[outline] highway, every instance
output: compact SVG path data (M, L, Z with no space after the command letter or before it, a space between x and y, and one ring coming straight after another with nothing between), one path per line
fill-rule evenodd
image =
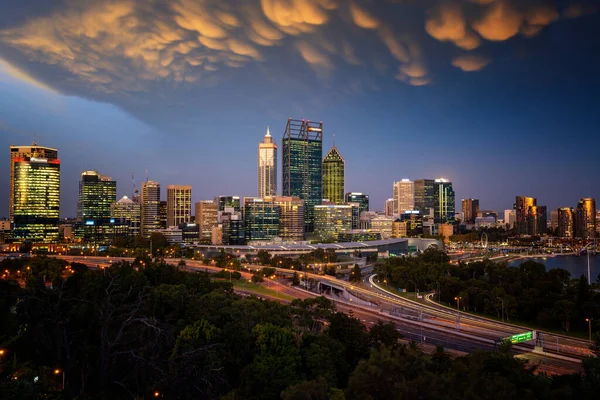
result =
M336 303L338 310L351 313L368 326L381 321L392 322L404 338L429 345L441 345L446 348L468 353L477 350L494 350L496 342L505 337L532 329L477 317L431 303L423 304L389 293L375 283L371 274L363 284L350 283L331 276L301 273L311 278L343 287L354 296L372 302L371 306L354 304L349 300L334 295L326 296ZM589 353L587 341L563 337L559 337L559 347L553 346L547 340L543 343L546 353L540 355L532 353L534 346L530 343L523 343L513 346L513 353L518 354L534 363L541 363L539 370L557 374L577 371L581 369L580 358ZM103 268L120 261L132 262L134 258L111 257L57 256L65 260ZM320 295L283 284L275 280L267 279L265 284L272 290L284 293L295 298L306 298ZM198 270L217 272L223 268L204 265L200 262L186 259L186 269L191 271ZM276 269L279 275L289 276L295 271ZM264 268L257 265L244 266L248 271ZM240 271L245 279L250 279L251 273ZM180 259L165 259L172 264L177 264ZM276 297L265 296L280 301ZM235 292L244 292L239 289Z

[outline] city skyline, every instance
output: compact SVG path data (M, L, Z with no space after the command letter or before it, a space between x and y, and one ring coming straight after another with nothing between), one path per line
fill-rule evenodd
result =
M35 2L8 0L0 17L0 148L30 143L36 134L40 144L61 149L61 216L75 216L78 174L89 169L103 171L119 182L118 196L131 195L130 176L134 171L138 187L146 175L163 184L184 183L194 187L193 202L219 194L256 195L255 155L249 153L268 124L278 145L284 129L283 122L290 117L325 121L324 146L328 148L335 132L340 151L348 162L346 190L368 193L376 210L392 195L388 184L404 177L414 179L443 177L453 182L457 198L479 198L484 209L511 209L516 194L536 197L551 209L574 204L582 197L600 198L600 189L594 183L597 160L581 146L592 147L600 140L594 132L599 120L592 105L600 92L600 44L598 40L597 11L592 2L575 2L569 7L554 1L459 2L447 7L429 0L413 4L338 2L330 10L315 0L297 3L313 4L313 14L295 14L320 17L302 22L294 33L261 2L248 2L250 19L225 4L221 10L232 14L238 28L218 22L212 27L219 37L207 38L206 26L194 23L201 11L192 6L186 19L180 15L184 0L173 1L168 10L138 10L135 3L101 2L76 7L73 3L49 3L41 7ZM164 53L137 45L132 23L151 44L162 36ZM253 33L257 20L271 35L261 45ZM81 26L82 21L104 16L105 26ZM0 216L7 216L8 196L0 196ZM214 171L225 154L236 163ZM8 165L7 153L0 152L0 165ZM0 187L8 187L8 177L0 176ZM208 58L222 60L222 65L212 65ZM79 45L85 35L90 46ZM504 12L492 23L501 6Z

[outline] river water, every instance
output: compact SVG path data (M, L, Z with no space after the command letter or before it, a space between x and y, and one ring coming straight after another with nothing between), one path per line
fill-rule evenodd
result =
M531 258L529 259L545 265L547 270L557 268L561 268L570 272L572 278L578 278L582 275L587 276L587 261L588 259L586 255L576 256L568 255L570 256L538 257ZM596 281L600 272L600 255L590 255L590 274L592 283ZM509 266L514 267L518 267L521 263L526 261L526 259L521 259L510 262Z

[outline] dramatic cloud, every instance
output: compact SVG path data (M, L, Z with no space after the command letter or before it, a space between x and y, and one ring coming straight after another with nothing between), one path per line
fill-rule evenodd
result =
M321 52L306 41L300 41L295 44L298 50L302 56L305 61L312 66L317 68L322 69L328 70L333 68L333 65L329 57L325 54Z
M43 83L32 77L27 73L23 71L4 60L0 58L0 72L8 75L20 81L24 82L40 89L42 89L51 93L57 93L56 90Z
M473 28L485 39L493 41L504 41L514 36L518 33L524 18L522 14L506 1L498 1L489 8L481 19L473 24Z
M459 4L446 3L440 5L430 13L430 17L426 20L425 27L426 31L433 37L441 41L451 41L456 45L466 50L471 50L477 48L480 44L479 38L474 34L468 30L467 23Z
M370 14L365 10L361 8L354 3L350 3L350 10L353 22L358 26L365 29L373 29L378 28L381 24L379 20Z
M470 54L457 57L452 60L452 65L466 72L480 71L487 65L489 64L490 60L482 56Z

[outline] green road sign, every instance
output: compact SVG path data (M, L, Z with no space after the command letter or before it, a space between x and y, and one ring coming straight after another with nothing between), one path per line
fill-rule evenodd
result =
M509 341L513 344L520 343L533 340L535 339L534 331L530 331L522 333L516 334L506 338L504 339Z

